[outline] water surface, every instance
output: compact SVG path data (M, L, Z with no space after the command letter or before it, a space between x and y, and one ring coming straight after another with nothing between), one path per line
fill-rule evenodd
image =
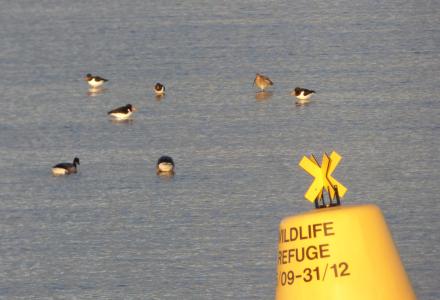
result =
M336 150L344 157L334 175L349 188L344 203L376 203L383 210L418 299L438 299L439 252L439 223L440 109L439 4L433 1L411 2L332 1L241 1L229 2L191 0L182 2L170 1L94 1L2 1L0 13L1 116L0 205L0 299L270 299L274 298L278 225L281 218L313 209L302 197L312 179L297 166L302 156ZM50 167L60 161L71 161L75 155L81 158L80 173L59 179L50 175ZM107 118L106 111L130 103L138 107L131 123L114 124ZM275 84L269 97L259 100L251 84L257 71L271 77ZM158 178L155 173L155 161L164 154L174 157L177 175L172 179ZM88 72L110 79L103 93L91 96L82 77ZM318 91L308 106L297 106L289 94L297 85ZM158 102L151 90L157 81L166 84L167 95Z

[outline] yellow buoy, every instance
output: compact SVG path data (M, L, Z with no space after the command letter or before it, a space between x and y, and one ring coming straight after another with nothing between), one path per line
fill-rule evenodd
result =
M416 299L385 220L379 208L374 204L341 206L336 204L328 205L322 204L316 206L322 208L283 219L280 225L277 261L277 277L276 300L308 299L319 300L353 300L392 300L396 299L403 300ZM330 189L335 188L334 196L338 198L338 185L333 185L331 180L321 178L317 180L325 186L326 181L330 181ZM320 191L313 191L308 194L322 197L322 187ZM319 167L316 160L311 159L313 163ZM331 193L329 192L330 204L332 203ZM326 176L327 172L322 172L322 176ZM328 185L325 190L330 191Z

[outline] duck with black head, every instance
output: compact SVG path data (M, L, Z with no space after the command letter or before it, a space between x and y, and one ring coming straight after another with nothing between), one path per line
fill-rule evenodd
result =
M92 76L92 74L88 73L84 78L85 81L93 88L97 88L101 87L104 83L108 81L107 79L97 76Z
M133 112L137 111L137 110L133 105L129 104L127 104L127 105L120 107L114 109L108 112L107 114L117 120L126 120L131 116Z
M292 93L291 94L291 95L296 97L299 100L305 101L310 99L311 97L315 92L314 90L305 89L305 88L296 87Z
M156 171L157 175L173 176L175 173L174 174L174 169L175 165L173 159L169 156L161 156L158 160L156 166Z
M156 83L154 87L154 91L156 96L160 97L165 95L165 86L162 84L158 82L159 83Z
M77 173L78 169L77 165L80 165L80 161L78 157L75 157L73 161L73 163L69 163L65 162L64 163L60 163L52 167L52 173L54 176L67 175Z

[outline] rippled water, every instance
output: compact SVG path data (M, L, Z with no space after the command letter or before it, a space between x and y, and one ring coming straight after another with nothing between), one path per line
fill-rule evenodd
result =
M382 208L419 299L438 299L439 237L440 102L439 3L434 1L401 2L351 1L176 1L24 1L2 1L0 13L0 80L1 102L0 191L0 299L270 299L274 298L278 223L283 217L313 209L302 197L312 179L296 166L303 155L336 150L344 157L334 175L348 187L345 203L376 203ZM139 108L130 123L115 124L108 120L106 111L130 102ZM71 161L75 155L81 158L79 174L58 178L51 176L49 167L61 161ZM163 154L171 155L176 163L176 175L172 180L155 176L155 161ZM275 83L270 96L260 100L251 84L257 71L269 76ZM82 77L90 72L110 79L103 94L90 95ZM298 85L318 91L308 106L296 106L290 93ZM151 89L158 80L167 86L166 97L156 100Z

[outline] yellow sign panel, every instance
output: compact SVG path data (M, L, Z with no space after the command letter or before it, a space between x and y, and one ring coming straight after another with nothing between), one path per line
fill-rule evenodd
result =
M330 199L334 199L336 193L335 190L334 185L329 181L328 174L330 165L332 165L333 164L329 156L325 153L324 154L322 160L322 167L321 167L323 179L324 181L324 186L323 188L328 191Z
M299 164L300 168L301 167L314 178L314 180L305 194L305 198L311 202L314 202L322 192L323 187L324 185L321 168L313 161L306 157L303 157Z
M347 192L347 188L334 178L331 175L342 158L337 152L333 151L330 156L330 160L331 162L326 177L333 187L337 186L338 191L338 195L342 198L345 194Z
M313 154L310 155L310 160L312 160L320 169L320 166L317 160ZM319 194L318 193L317 199L321 199L322 197L322 188Z
M299 164L299 166L305 170L308 174L315 178L314 180L305 194L305 198L311 202L313 202L317 199L321 198L323 189L328 191L330 199L334 199L336 194L335 185L338 191L338 195L342 198L345 194L347 192L347 188L334 178L331 175L342 158L337 152L333 151L329 157L325 152L322 159L322 166L320 166L317 160L312 154L310 158L303 157Z

